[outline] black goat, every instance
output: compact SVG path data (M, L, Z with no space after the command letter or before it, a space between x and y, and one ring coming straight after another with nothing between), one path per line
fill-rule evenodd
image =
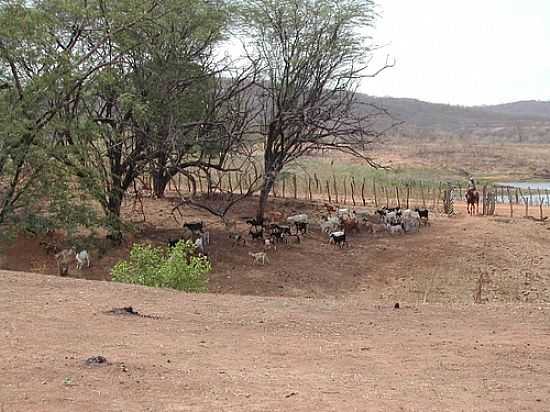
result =
M198 222L185 223L183 226L184 228L188 228L190 230L195 233L199 232L202 233L204 228L204 225L202 221Z
M181 239L168 239L168 244L170 248L171 248L175 247L180 240L183 240Z
M421 223L422 221L424 224L428 224L429 217L429 213L428 209L424 208L416 208L415 210L419 215Z
M246 221L246 223L252 226L263 226L263 221L259 220L255 218L248 218Z
M329 235L329 243L335 244L342 248L347 244L345 232L334 232Z
M271 224L270 227L271 237L273 241L286 243L288 242L288 238L291 234L290 226L275 224Z
M106 235L106 238L112 242L112 244L119 246L122 244L123 238L122 233L118 232L120 233L111 233Z
M306 222L295 222L295 226L298 234L299 233L306 234L308 230L308 223Z
M264 231L262 226L254 226L250 229L249 233L251 236L253 240L260 239L262 239Z

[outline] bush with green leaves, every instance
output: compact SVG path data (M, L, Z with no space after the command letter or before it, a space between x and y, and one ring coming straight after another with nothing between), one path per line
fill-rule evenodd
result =
M196 256L195 247L192 243L180 241L176 246L168 249L164 247L154 247L150 245L136 244L132 247L128 260L117 263L112 270L112 281L155 287L171 288L188 292L207 292L208 273L212 268L207 258Z

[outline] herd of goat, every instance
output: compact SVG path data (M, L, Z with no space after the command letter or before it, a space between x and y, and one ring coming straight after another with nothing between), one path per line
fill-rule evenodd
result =
M392 235L417 232L421 225L429 225L429 210L424 208L411 209L389 208L385 207L377 210L373 213L364 209L354 210L337 208L329 204L324 204L328 214L322 215L318 225L322 232L326 233L329 243L342 248L349 245L348 240L349 235L365 230L369 233L376 234L386 232ZM245 245L248 238L263 245L263 250L255 253L249 252L254 264L261 264L270 263L266 252L272 249L276 250L278 244L287 244L292 241L299 244L303 236L309 232L312 221L307 214L297 214L286 217L281 211L268 212L264 220L260 221L255 218L245 218L249 231L238 230L238 223L233 220L224 220L224 225L229 237L235 245ZM171 247L176 245L180 240L193 242L199 255L208 256L209 234L203 222L184 223L182 236L177 239L169 239L168 243Z
M424 208L420 209L381 208L372 213L363 208L354 210L337 208L329 204L325 204L327 213L322 215L318 225L321 231L327 235L329 243L342 248L349 245L347 238L354 232L358 233L363 229L374 235L385 232L395 235L419 231L420 225L429 225L429 210ZM247 237L251 238L253 242L260 242L263 246L262 251L249 253L253 260L253 264L260 264L264 265L270 261L266 251L277 249L277 245L291 242L300 243L302 237L308 233L312 222L308 214L297 214L286 217L281 211L271 211L262 222L252 218L244 219L249 226L248 232L238 230L237 222L233 220L224 220L224 225L229 237L235 245L245 245ZM198 256L208 256L208 247L210 243L210 236L203 221L185 223L181 235L177 238L168 240L168 247L175 247L179 241L192 242ZM55 255L56 260L60 275L67 275L70 262L75 260L78 271L86 265L90 268L90 256L86 250L78 251L73 248L63 250Z

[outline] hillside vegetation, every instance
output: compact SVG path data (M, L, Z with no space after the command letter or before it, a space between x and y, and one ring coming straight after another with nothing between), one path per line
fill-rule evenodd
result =
M488 143L550 143L550 102L532 101L515 102L501 105L468 107L424 102L419 100L406 98L374 97L363 95L358 100L364 104L370 104L382 107L388 111L394 119L404 122L388 134L394 137L406 137L420 139L449 138L455 140L471 140Z

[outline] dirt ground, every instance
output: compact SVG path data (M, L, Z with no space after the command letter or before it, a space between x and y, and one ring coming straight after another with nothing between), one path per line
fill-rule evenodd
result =
M394 310L394 301L372 303L367 296L355 295L340 299L298 299L205 294L196 295L116 284L0 271L0 320L3 326L0 350L0 411L237 411L366 411L467 411L546 411L550 402L550 306L542 304L420 305L402 303ZM111 309L131 305L144 316L108 314ZM108 362L95 366L86 365L87 358L100 355Z
M245 246L233 246L221 224L207 215L188 209L178 225L170 213L173 202L169 199L161 201L146 200L147 223L137 225L137 232L128 238L123 247L102 250L91 248L92 268L79 271L71 268L71 276L97 280L110 280L110 268L121 259L126 258L132 242L148 242L156 244L166 244L167 239L176 237L180 232L181 222L202 219L207 221L211 237L210 257L213 264L213 271L210 276L209 289L212 293L313 298L340 297L359 295L370 300L390 300L427 303L471 303L481 277L483 301L511 303L517 302L550 303L550 258L547 252L550 241L550 225L518 217L509 219L509 208L499 205L496 217L468 216L460 204L456 216L450 218L432 213L431 224L416 234L394 237L387 235L372 236L366 233L352 234L349 248L339 249L328 244L326 235L316 227L297 244L289 244L269 253L271 264L264 266L254 266L248 253L263 249L260 243L249 240ZM56 275L55 258L39 245L42 238L20 237L5 253L1 269ZM288 213L304 211L314 216L322 211L310 204L287 200L274 202L274 207ZM253 215L255 203L249 202L239 206L232 217L243 221L243 217ZM128 206L125 217L136 219ZM240 230L246 231L247 225L241 222ZM517 207L516 217L524 211Z

